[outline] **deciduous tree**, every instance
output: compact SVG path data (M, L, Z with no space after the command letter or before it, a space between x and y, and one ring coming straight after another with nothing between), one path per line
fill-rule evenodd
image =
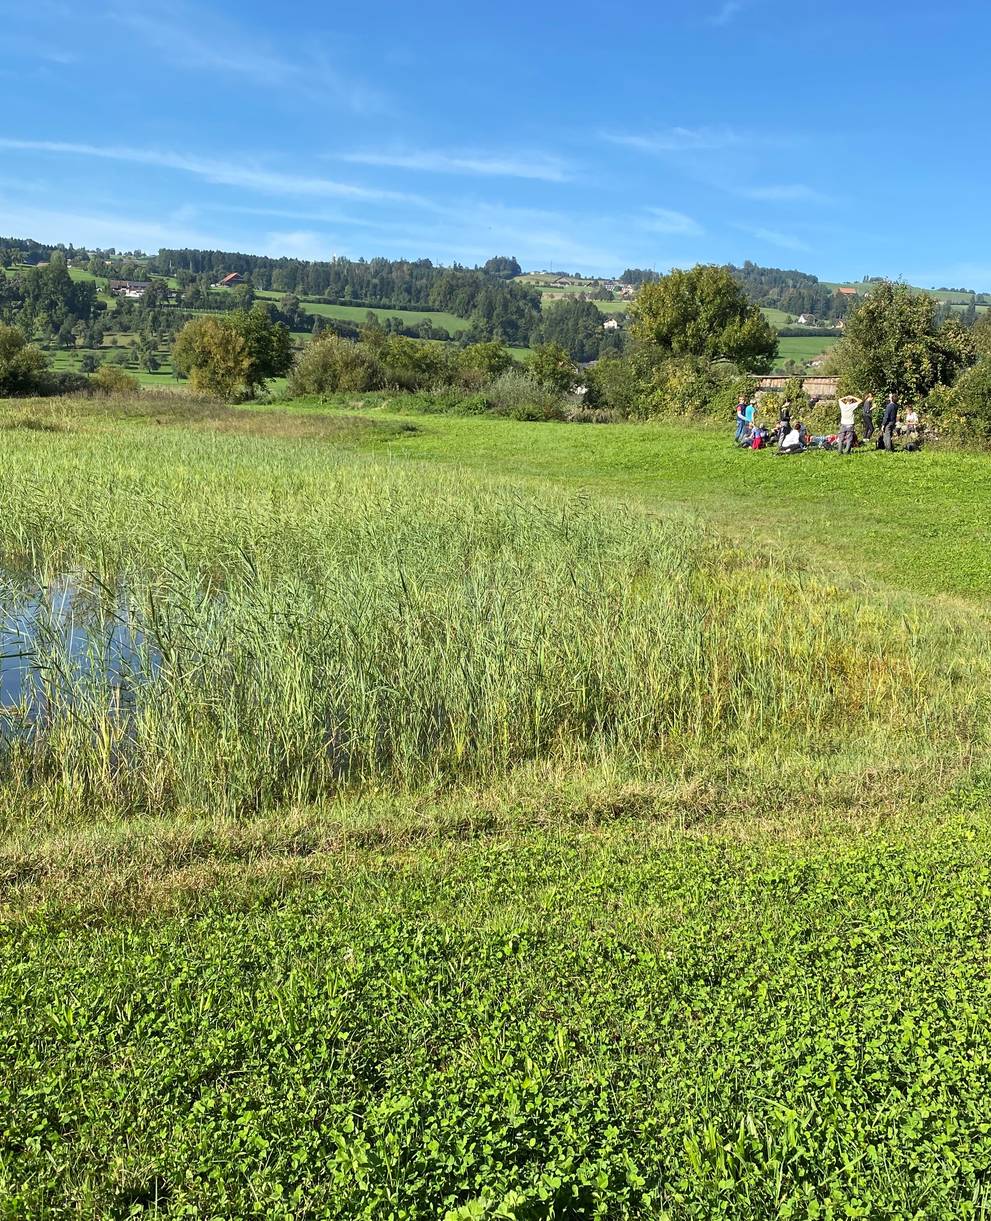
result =
M192 319L181 330L172 349L173 364L177 372L189 377L195 389L227 399L253 393L269 379L289 373L292 363L291 339L287 328L282 323L272 323L263 305L258 305L249 311L236 311L224 317L204 316Z
M777 350L776 336L758 307L751 304L727 268L701 264L688 271L675 270L657 282L644 284L631 308L633 335L641 343L652 344L674 356L693 356L711 360L728 359L747 372L764 372L769 369Z
M201 393L213 394L225 399L235 398L244 390L247 380L250 358L245 340L226 320L210 316L200 316L189 321L178 334L172 350L172 361L177 372L189 378L194 389Z
M536 348L530 362L530 372L542 384L566 394L575 386L576 367L567 351L560 344L548 343Z
M847 321L844 338L834 351L833 364L839 374L841 392L861 394L894 392L897 396L912 399L925 397L937 384L950 385L959 372L975 359L975 345L971 334L955 317L938 322L938 302L928 294L912 292L905 284L881 282L873 285L871 291Z

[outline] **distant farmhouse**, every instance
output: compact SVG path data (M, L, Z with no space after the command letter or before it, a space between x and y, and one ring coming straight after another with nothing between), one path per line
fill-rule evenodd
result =
M244 283L244 277L237 272L229 274L221 279L214 287L232 288Z
M109 285L109 292L114 296L127 299L139 299L144 296L151 286L149 281L110 280Z
M841 295L850 297L854 297L858 295L857 289L853 287L839 287L837 291Z
M817 325L817 322L814 316L810 313L804 313L799 315L796 321L797 326L813 327Z
M605 331L614 331L619 329L619 323L617 319L613 318L609 318L602 324Z

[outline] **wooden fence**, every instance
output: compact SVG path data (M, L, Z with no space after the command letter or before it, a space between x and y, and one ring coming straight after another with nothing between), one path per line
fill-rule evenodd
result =
M839 378L834 376L810 376L802 380L803 389L810 398L836 398ZM758 390L763 391L781 391L792 378L784 375L769 375L761 378Z

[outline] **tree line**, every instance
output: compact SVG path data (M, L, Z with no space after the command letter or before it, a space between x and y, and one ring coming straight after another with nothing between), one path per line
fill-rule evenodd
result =
M728 270L753 303L759 306L778 309L793 315L810 314L817 318L836 320L844 318L850 309L849 297L820 282L817 277L804 272L759 266L747 260L742 267L728 266Z
M309 261L211 250L163 249L148 264L148 272L177 277L181 287L185 276L206 277L211 283L234 271L248 279L255 289L374 308L419 309L450 312L469 322L471 336L499 339L509 344L525 344L540 311L539 292L505 277L519 273L516 259L500 258L488 261L487 268L437 267L428 259L414 261L389 259Z

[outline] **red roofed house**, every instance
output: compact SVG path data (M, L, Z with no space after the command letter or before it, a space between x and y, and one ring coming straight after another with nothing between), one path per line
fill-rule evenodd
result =
M244 282L244 278L238 273L231 273L219 280L218 287L223 287L232 288Z
M837 291L840 294L846 296L858 296L857 289L853 287L839 287Z

